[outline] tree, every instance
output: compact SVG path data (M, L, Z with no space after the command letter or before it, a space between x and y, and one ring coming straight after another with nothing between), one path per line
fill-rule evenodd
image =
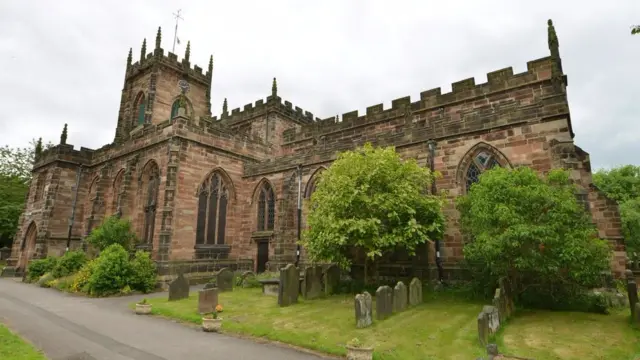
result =
M137 242L137 238L135 234L132 230L132 224L130 220L120 218L114 215L109 217L99 226L92 230L86 241L101 251L114 244L120 244L123 248L128 249Z
M593 183L610 198L618 203L619 207L622 224L622 230L625 241L627 252L631 253L640 251L640 166L630 165L626 165L607 170L599 170L593 174Z
M38 140L32 139L28 147L10 147L7 145L0 147L0 174L7 176L18 176L28 182L31 178L31 173L35 159L37 149L47 150L54 146L51 142L45 144L43 149L41 139Z
M635 25L631 27L631 34L633 34L631 35L640 34L640 25Z
M20 177L16 175L7 176L9 175L0 174L0 247L10 246L13 238L17 230L20 215L23 210L25 198L28 191L28 184Z
M590 216L576 200L574 187L569 180L569 174L563 170L553 170L546 177L540 176L531 168L521 167L514 170L495 168L482 174L478 183L473 185L468 194L457 199L457 206L461 216L460 222L463 232L470 236L463 249L465 258L472 268L472 272L484 272L491 283L482 284L492 290L496 280L501 277L507 277L518 295L528 290L539 299L557 299L598 283L602 272L609 270L610 248L606 241L596 238L597 233Z
M444 198L428 194L429 187L435 176L427 169L420 167L415 160L402 160L393 147L379 148L366 144L363 148L341 153L336 160L321 176L311 199L311 209L307 220L309 228L305 231L302 243L313 261L327 261L336 263L347 269L352 263L351 255L354 248L364 250L367 259L374 262L384 254L401 248L414 255L416 247L424 242L442 238L445 226L445 219L442 212ZM367 277L367 261L365 261L365 280Z

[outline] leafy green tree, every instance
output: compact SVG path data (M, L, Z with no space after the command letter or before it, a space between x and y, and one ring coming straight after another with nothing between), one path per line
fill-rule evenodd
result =
M593 174L593 181L597 187L605 193L610 198L616 201L619 205L620 214L622 223L622 230L625 241L627 253L640 252L640 166L630 165L625 165L608 170L599 170Z
M635 25L631 27L631 34L633 34L631 35L640 34L640 25Z
M137 242L137 237L132 230L132 224L130 220L118 218L117 216L110 216L99 226L92 230L86 241L101 251L114 244L120 244L123 248L128 249Z
M305 231L302 243L311 259L315 261L327 261L337 263L347 269L352 263L352 252L354 248L364 250L368 261L375 261L385 254L401 248L413 255L418 244L442 238L445 226L445 219L442 212L444 198L427 194L429 187L435 176L427 169L420 167L415 160L402 160L393 147L379 148L366 144L363 148L341 153L333 164L323 173L311 198L311 208L307 223L309 228ZM365 280L367 277L367 265L365 260Z
M21 178L15 175L11 176L0 174L0 247L10 246L17 229L20 215L23 210L25 198L28 191L28 184Z
M473 185L468 194L457 199L457 206L461 216L460 222L463 232L470 236L463 249L465 258L472 268L472 272L485 272L490 282L482 285L492 290L498 277L508 277L518 295L528 290L538 298L555 299L597 284L602 272L609 270L610 249L606 241L596 237L597 233L589 215L575 198L575 187L570 182L568 172L561 170L553 170L545 177L540 176L531 168L522 167L512 170L497 167L482 174L478 183Z
M7 176L17 176L27 181L31 179L31 173L36 155L36 150L40 147L40 151L47 150L54 146L52 142L42 145L41 140L32 139L28 147L10 147L7 145L0 147L0 174Z

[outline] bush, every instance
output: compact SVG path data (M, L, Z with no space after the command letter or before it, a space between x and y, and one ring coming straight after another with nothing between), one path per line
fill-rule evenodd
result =
M155 289L157 281L157 276L156 267L148 252L137 251L134 258L131 262L131 276L129 284L131 289L147 293L152 291Z
M129 283L132 275L131 266L129 259L129 255L125 248L119 244L112 244L103 250L99 257L96 260L93 271L89 279L87 286L90 294L100 296L116 294Z
M59 258L55 266L52 271L53 278L59 278L67 276L78 272L87 261L86 254L80 250L75 251L70 251L66 252L63 256Z
M71 291L76 292L85 292L84 288L88 285L90 278L94 271L96 263L97 263L97 259L93 259L85 263L83 267L78 271L74 279L73 283L71 287Z
M53 257L48 257L43 259L32 260L29 264L27 270L27 276L26 278L28 282L32 282L36 281L45 274L51 272L55 267L59 258Z
M597 238L597 233L590 216L577 201L575 196L576 188L571 184L567 171L553 170L544 178L530 168L522 167L512 170L495 168L482 174L479 182L473 185L468 194L457 199L457 207L460 212L462 229L470 240L464 246L464 255L479 286L493 292L499 277L508 277L519 302L536 307L557 308L560 298L568 309L583 310L598 307L584 305L592 300L582 300L584 291L601 283L601 273L609 269L610 249L606 241Z
M49 283L49 287L52 287L58 289L58 290L68 292L72 291L72 287L74 283L76 275L77 274L74 274L66 276L59 278L57 278L53 280Z
M114 244L119 244L125 249L130 249L133 244L138 240L132 229L132 224L130 220L118 218L117 216L111 216L105 220L103 224L94 229L87 238L87 242L97 248L101 251Z
M44 274L37 280L37 285L41 287L50 287L50 285L51 281L56 280L50 272L48 272Z

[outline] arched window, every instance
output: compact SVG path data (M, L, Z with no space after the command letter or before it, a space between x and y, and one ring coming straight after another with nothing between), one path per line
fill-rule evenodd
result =
M258 201L258 222L257 231L274 230L275 208L275 198L273 190L268 182L264 182L260 189Z
M148 176L148 180L146 188L143 208L144 216L143 235L142 242L145 244L152 244L153 240L158 196L159 188L159 170L155 162L154 162L148 171L144 176Z
M42 199L43 197L45 183L46 177L46 172L43 172L38 175L36 182L36 186L34 198L34 201L38 201Z
M480 176L483 172L492 168L496 166L501 166L500 164L494 155L487 151L482 150L477 153L472 159L466 171L465 182L467 192L474 183L478 182Z
M198 206L196 236L196 244L225 244L226 223L226 219L229 191L220 174L216 172L201 185L198 196Z
M122 194L121 193L122 189L125 170L121 169L117 174L113 183L112 195L111 210L112 214L122 210L119 207Z
M138 96L136 102L137 118L136 125L141 125L145 123L145 98L144 93L141 92Z
M180 103L180 99L176 99L172 105L171 112L171 119L172 119L178 115L178 110L179 110L181 106Z

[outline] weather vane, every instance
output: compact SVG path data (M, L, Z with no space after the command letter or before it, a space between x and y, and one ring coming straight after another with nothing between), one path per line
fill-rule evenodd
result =
M172 52L175 53L175 50L176 40L179 45L180 43L180 41L178 37L177 38L178 22L180 20L184 20L181 15L181 9L177 10L177 13L173 13L176 23L174 33L174 39Z

